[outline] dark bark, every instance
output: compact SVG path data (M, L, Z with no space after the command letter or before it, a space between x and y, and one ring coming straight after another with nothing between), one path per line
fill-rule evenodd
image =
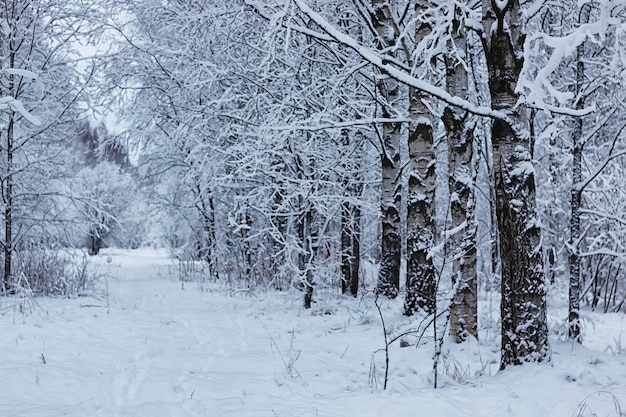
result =
M342 294L346 294L348 292L351 278L351 266L350 259L352 255L350 225L350 220L351 206L348 202L344 202L341 211L341 288Z
M580 220L581 194L579 190L575 189L575 185L580 181L581 177L580 173L581 155L580 150L574 152L574 163L573 176L574 186L571 193L570 243L569 268L569 292L568 296L569 302L568 327L568 335L570 339L578 343L582 343L582 338L580 324L580 257L578 253L578 249L580 236Z
M6 149L7 175L4 180L3 197L5 206L4 221L5 230L4 243L4 263L3 286L5 290L10 291L12 283L11 280L12 269L13 243L13 179L12 173L13 167L13 137L14 113L11 112L7 133Z
M314 237L312 229L313 217L313 213L311 208L307 207L300 224L301 241L304 250L300 256L300 269L303 274L304 294L304 308L311 308L314 289L313 272L313 243Z
M360 256L360 209L356 205L346 202L342 206L342 221L341 244L342 254L341 267L342 277L341 282L342 290L342 294L350 294L355 297L358 295Z
M514 126L504 120L494 120L492 127L492 138L494 161L496 200L496 209L500 240L500 253L502 273L502 294L501 315L502 325L501 368L526 362L537 362L549 359L548 334L546 319L546 287L542 257L539 222L536 208L534 171L531 159L529 116L523 105L517 105L516 85L522 65L522 51L524 38L521 29L521 17L518 1L510 0L503 10L494 8L484 14L486 56L489 73L489 84L493 108L507 113ZM495 14L496 29L491 31ZM508 30L504 30L506 18Z
M361 211L357 201L359 201L363 190L362 180L359 167L360 165L360 145L357 145L358 155L343 164L342 188L346 196L346 198L341 207L341 286L342 294L349 294L356 298L358 294L360 259L360 231ZM355 145L348 130L342 131L342 144L348 148L352 145Z
M399 287L399 283L401 251L400 216L394 204L394 207L383 208L382 234L381 249L381 258L378 279L377 292L390 298L394 298L398 295Z
M358 296L360 263L360 241L361 237L360 226L361 213L359 207L354 207L353 214L354 221L352 237L352 255L350 259L350 283L349 281L350 294L354 297Z
M12 292L12 264L14 248L13 233L13 218L14 200L13 189L14 185L13 168L14 146L14 129L16 113L9 109L9 117L6 135L5 149L6 163L6 172L2 182L2 196L5 207L4 214L4 221L5 233L3 245L4 253L3 287L5 291ZM16 55L13 41L9 42L11 50L9 53L9 68L14 68ZM11 73L9 76L8 91L10 95L17 96L15 93L15 81L14 77Z
M93 256L98 255L100 251L103 246L103 243L99 227L96 225L91 227L91 230L88 237L89 241L89 255Z
M571 205L569 255L569 294L568 335L570 339L578 343L582 342L580 323L580 270L581 260L579 255L580 223L582 192L580 185L582 181L582 147L583 121L582 117L577 117L574 121L574 128L572 134L572 174ZM577 48L577 64L575 93L579 94L583 88L584 78L584 44L580 44ZM580 98L576 104L577 109L583 109L584 101Z
M291 278L286 276L282 267L286 262L286 258L284 248L284 240L288 233L288 217L285 212L284 189L281 183L274 180L274 185L275 189L272 201L272 213L270 216L271 223L274 230L269 237L270 254L269 259L271 263L268 273L274 276L275 284L276 289L281 290L288 288L291 284ZM274 163L279 166L280 161Z
M512 176L511 172L518 172L531 164L528 151L519 150L506 158L502 157L496 170L496 185L498 224L501 238L502 294L501 314L502 318L502 348L501 369L510 364L517 365L524 362L541 361L548 357L548 332L546 318L546 288L542 265L540 245L540 235L534 202L535 185L532 173ZM511 132L510 128L501 125L498 130Z
M218 258L216 252L215 212L213 195L209 190L203 191L198 184L195 191L198 201L196 205L202 220L202 226L203 236L199 237L199 242L200 248L199 259L206 261L209 267L209 273L212 279L219 279ZM250 268L250 263L246 261L245 269ZM249 220L247 214L245 214L245 221ZM245 246L248 242L244 239ZM244 257L246 251L244 249Z

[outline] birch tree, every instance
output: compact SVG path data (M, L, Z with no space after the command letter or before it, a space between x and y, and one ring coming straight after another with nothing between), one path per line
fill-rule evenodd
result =
M613 160L620 157L620 145L624 120L624 108L619 97L624 95L622 83L625 64L623 58L617 58L623 46L618 39L625 29L620 28L618 15L612 16L616 28L605 28L605 45L597 45L592 38L580 42L576 48L575 60L576 68L573 90L576 108L581 109L592 103L600 109L605 109L608 117L599 110L600 120L604 119L605 123L592 123L598 116L589 117L579 116L574 119L571 136L572 156L572 179L570 209L569 272L569 293L568 336L579 344L582 340L580 317L581 285L581 261L584 256L584 233L581 229L584 208L583 199L583 192L590 194L589 203L595 199L590 187ZM616 11L609 7L607 11L601 6L591 2L581 4L576 25L576 31L591 24L593 20L601 21L603 13L610 12L610 16ZM594 145L602 150L593 163L585 157L585 152ZM601 68L608 64L613 72L600 78ZM603 99L604 94L608 94L609 100ZM600 52L601 48L606 48L608 52ZM584 166L592 167L585 172ZM596 89L605 92L599 94Z
M474 154L474 130L476 119L470 114L452 106L445 106L443 120L446 131L448 146L448 151L450 206L450 235L449 244L452 260L451 272L453 281L457 287L450 308L450 325L451 331L457 342L463 341L469 336L478 337L477 319L478 303L477 255L476 242L477 226L475 220L475 191L477 171ZM467 70L470 66L465 21L468 12L453 4L451 12L452 17L448 52L444 57L446 69L446 87L450 94L465 99L469 99L469 79Z
M524 30L520 6L517 0L502 2L483 1L484 46L486 51L492 107L508 114L510 121L497 119L492 122L492 137L495 179L497 217L500 237L502 270L502 331L501 368L529 361L542 361L549 358L548 335L546 316L546 287L543 271L542 254L540 250L540 231L535 202L536 190L531 153L528 110L518 102L519 97L516 88L522 66Z
M377 291L391 298L396 297L399 289L402 240L401 206L402 200L402 179L400 150L402 134L402 122L391 122L397 115L403 103L399 81L382 69L377 84L381 99L381 117L389 121L383 123L380 133L382 146L381 159L382 180L381 185L381 224L382 228L381 251L381 256ZM377 35L376 43L378 50L387 52L393 58L398 32L394 25L394 19L400 11L396 10L394 2L388 2L384 0L372 0L372 23Z
M492 132L494 160L496 176L496 192L501 251L503 266L503 324L502 367L527 361L540 361L548 358L545 293L542 266L541 253L536 251L539 243L539 223L536 215L534 174L531 160L528 119L523 106L519 106L516 85L522 65L521 55L523 40L519 4L515 2L497 2L494 10L488 1L483 4L484 41L486 58L489 69L489 81L491 93L491 108L474 105L427 82L410 76L403 68L365 48L336 29L301 0L294 0L299 8L314 20L331 38L355 50L361 57L402 82L457 108L470 111L478 115L494 117Z
M409 90L409 116L411 120L408 131L409 171L407 213L407 265L405 314L410 315L419 310L431 313L436 312L436 281L432 250L435 244L436 230L434 206L435 202L435 171L436 161L433 134L433 122L430 110L424 102L428 97L412 86ZM425 79L429 78L428 57L421 56L427 47L421 44L426 42L431 30L430 8L428 2L418 1L414 5L416 16L415 37L416 51L410 51L416 62L409 61L409 65L420 71L413 76Z
M580 320L580 303L589 288L583 288L582 282L588 282L588 276L597 276L593 270L581 270L591 243L596 253L602 232L592 226L597 221L603 222L601 212L587 208L598 195L595 191L594 183L603 182L611 167L621 156L621 130L623 125L622 86L624 69L623 46L619 42L624 24L623 7L612 2L595 2L569 3L565 5L578 13L566 14L547 7L544 18L552 26L533 36L528 43L532 54L537 57L533 83L527 78L521 84L531 100L539 103L539 107L569 103L573 111L544 120L538 119L543 131L548 131L551 142L551 170L559 173L555 194L561 192L569 197L569 212L558 217L569 233L566 246L567 262L561 268L568 272L569 295L568 334L573 341L582 342L582 326ZM557 214L560 209L552 208Z

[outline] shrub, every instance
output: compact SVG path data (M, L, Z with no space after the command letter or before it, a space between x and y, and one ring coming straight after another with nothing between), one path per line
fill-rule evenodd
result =
M13 275L15 284L14 288L19 292L26 292L36 296L77 296L87 291L92 291L98 278L96 271L92 269L86 256L83 254L82 258L63 250L42 248L36 248L16 252Z

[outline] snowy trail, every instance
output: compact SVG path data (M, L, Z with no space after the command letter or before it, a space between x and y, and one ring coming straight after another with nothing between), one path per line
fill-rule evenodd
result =
M263 320L250 310L251 300L199 292L192 284L185 292L166 272L170 265L168 259L155 266L155 259L114 256L112 266L103 266L112 277L108 280L110 309L108 315L102 299L98 307L81 307L82 300L42 300L32 315L17 316L16 322L2 327L9 329L2 338L2 357L9 358L18 375L5 365L0 378L0 385L14 388L0 390L0 415L49 415L174 416L197 415L241 415L242 407L259 402L280 405L282 398L295 396L288 375L282 375L289 360L291 337L283 328L271 329L272 316ZM12 318L5 314L2 318L4 324Z
M442 374L443 390L430 389L431 373L430 349L392 349L390 390L381 391L382 353L374 354L378 384L371 385L372 353L381 347L381 330L375 309L357 300L334 300L312 312L299 309L299 301L282 294L251 296L201 292L193 284L183 291L170 273L171 263L161 252L138 253L113 255L113 264L107 265L104 257L98 260L113 278L109 279L109 315L104 300L66 299L41 299L29 314L21 315L5 300L0 307L0 417L97 416L194 416L363 417L392 415L396 417L526 416L575 417L577 405L590 395L588 415L616 416L611 395L626 409L626 354L603 354L609 333L613 338L617 324L611 316L600 316L594 325L597 336L588 343L600 350L581 348L573 353L570 345L555 343L553 364L533 365L497 374L497 345L486 341L479 352L470 344L459 347L454 353L468 374L465 381L459 384ZM488 376L471 376L486 363ZM389 326L400 326L403 319L389 319Z
M218 299L216 303L211 303L211 294L198 292L194 285L182 292L179 283L158 274L146 281L146 276L141 274L128 276L128 268L119 268L123 273L111 287L112 313L126 316L128 333L124 345L120 350L121 356L116 362L114 380L114 411L121 416L144 416L153 408L158 415L193 415L195 409L201 416L209 410L220 410L219 415L228 415L228 409L236 416L247 397L267 383L266 368L257 364L267 362L267 357L258 358L254 348L261 340L266 341L266 336L256 328L254 320L245 319L249 311L238 311L239 299L228 305Z

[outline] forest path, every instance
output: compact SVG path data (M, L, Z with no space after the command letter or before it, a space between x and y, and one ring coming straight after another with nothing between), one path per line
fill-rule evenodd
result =
M39 299L27 314L12 313L0 316L0 325L4 330L0 354L11 361L2 365L0 376L0 415L5 416L170 416L315 415L320 410L305 399L336 389L329 383L344 366L326 373L316 382L301 378L298 361L305 350L309 359L326 354L338 356L348 348L344 344L323 349L325 332L311 328L322 345L296 346L298 335L304 329L297 308L277 294L265 301L243 294L228 296L223 291L215 293L199 291L196 284L189 283L183 291L176 277L176 266L165 252L107 252L92 259L106 276L106 296L98 300L79 299ZM308 361L300 368L309 373L316 373L318 364L326 367L325 362ZM342 319L329 327L340 330ZM366 347L366 361L372 353Z
M249 309L251 300L239 297L229 298L223 295L199 291L196 284L187 283L184 291L176 277L176 264L166 257L159 259L149 254L145 257L123 254L111 255L111 263L104 266L109 279L109 316L117 325L111 326L112 334L102 334L101 341L93 341L100 346L111 346L111 353L115 352L109 382L104 388L107 400L101 405L109 412L122 416L144 416L148 415L171 416L203 415L238 416L249 401L267 402L270 395L280 395L281 388L270 379L274 371L280 371L283 365L273 350L267 332ZM278 393L268 394L273 386L278 387Z
M299 294L200 291L196 284L187 284L183 291L174 265L165 252L153 251L109 252L93 259L108 277L108 296L100 299L77 298L73 299L45 298L34 300L0 299L0 417L104 416L141 417L235 416L240 417L332 417L427 416L431 417L502 416L525 417L531 415L562 417L597 415L615 416L614 397L626 409L626 360L620 343L612 341L623 324L623 316L595 315L594 330L588 332L590 344L598 347L593 351L553 341L553 362L497 372L497 340L483 339L479 349L474 342L456 346L445 344L445 357L440 367L440 390L432 390L432 346L427 336L421 348L392 346L388 390L382 390L384 364L383 339L378 312L369 298L320 297L312 310L302 310ZM386 302L384 309L388 331L400 331L415 325L402 316L402 299ZM577 407L584 400L591 408L577 415ZM607 344L615 346L614 352L602 352ZM482 369L484 376L473 375Z

